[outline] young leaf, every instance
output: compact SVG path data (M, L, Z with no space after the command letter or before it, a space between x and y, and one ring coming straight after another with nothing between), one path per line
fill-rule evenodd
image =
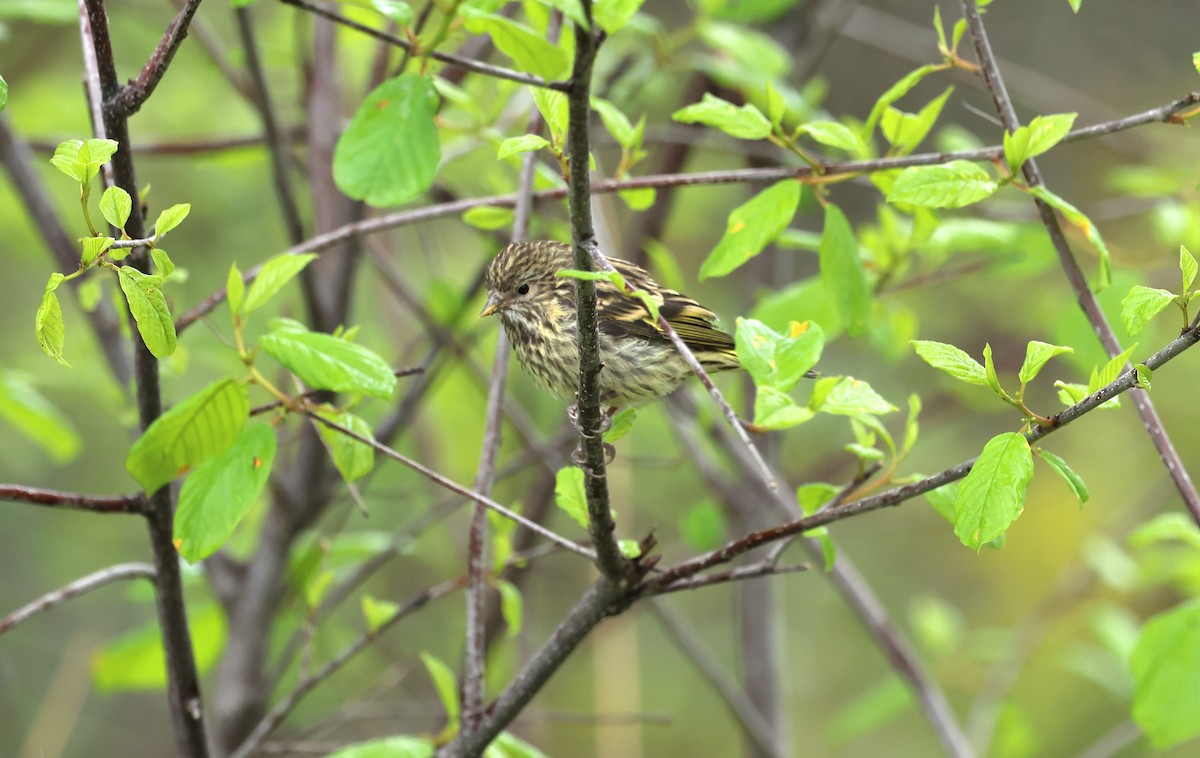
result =
M433 758L436 747L433 738L402 735L368 740L351 744L329 753L326 758ZM240 3L245 0L235 0Z
M937 64L926 64L905 75L880 96L874 105L862 129L863 140L869 140L875 127L879 122L886 108L909 92L914 87L926 76L943 68Z
M599 114L606 128L617 144L627 149L631 149L637 146L638 141L638 135L633 125L625 115L613 103L598 97L591 97L591 108Z
M646 0L598 0L594 5L594 16L596 23L610 35L627 24ZM552 0L557 3L566 4L563 0ZM572 0L572 4L578 4L578 0ZM582 9L579 14L582 16Z
M507 628L508 638L514 638L520 633L523 617L523 600L520 590L511 582L502 579L495 582L495 586L499 593L501 602L501 612Z
M84 237L82 240L82 250L80 262L80 266L86 268L101 254L108 250L115 241L113 237Z
M986 385L988 382L984 366L960 349L951 345L932 341L915 340L911 341L917 354L930 365L947 373L953 377L969 384Z
M339 139L334 154L334 178L339 189L351 197L376 207L401 204L419 196L432 185L440 159L440 149L434 119L438 99L430 78L409 72L385 82L368 95Z
M1043 186L1039 186L1029 189L1033 195L1060 211L1068 221L1079 228L1096 249L1099 255L1099 276L1096 288L1097 292L1111 284L1111 257L1108 249L1098 229L1087 216L1074 206Z
M166 251L160 247L155 247L150 250L156 274L160 279L164 280L172 274L175 270L175 266L173 262Z
M1010 403L1015 404L1015 402L1002 387L999 382L992 357L992 350L989 344L985 344L983 352L984 358L985 376L988 386L1001 398Z
M568 114L569 108L567 99L564 93L545 88L535 87L532 92L535 105L549 128L555 143L561 143L566 134L568 126Z
M1151 319L1174 302L1175 295L1167 290L1134 285L1122 301L1122 317L1127 333L1132 336L1142 331Z
M111 640L92 656L90 666L94 684L100 692L108 694L126 691L161 691L167 684L167 675L161 632L156 623L148 623ZM197 669L202 674L212 669L224 649L227 631L224 613L215 601L189 605L188 624L193 642Z
M3 111L7 104L8 99L9 87L3 76L0 76L0 111Z
M248 418L249 404L246 388L233 379L224 379L212 384L180 402L153 422L133 445L126 460L126 469L146 492L152 493L182 473L221 453L237 440Z
M793 180L783 180L767 188L731 212L728 218L726 231L716 246L703 263L699 272L699 280L727 275L756 255L783 232L791 222L799 206L801 191L801 185Z
M815 414L810 408L799 406L787 393L769 385L757 388L755 396L755 404L754 427L765 430L781 430L793 427L811 420Z
M857 417L864 415L881 415L894 412L898 409L882 397L866 382L849 377L828 377L820 381L836 381L835 386L822 399L819 405L813 409L824 413Z
M912 152L926 137L936 121L954 88L949 86L942 94L932 100L916 114L909 114L890 107L885 110L880 124L882 132L892 147L892 154L906 155Z
M1052 468L1066 483L1081 505L1089 499L1090 495L1088 488L1082 479L1066 462L1063 458L1040 448L1034 448L1034 452Z
M588 517L582 469L572 466L567 466L558 470L556 475L555 498L556 505L584 529L588 529Z
M184 482L180 491L178 507L174 521L174 543L180 555L190 563L195 564L211 555L227 542L234 530L257 500L269 478L276 449L275 431L271 426L259 423L249 426L233 444L222 453L197 466Z
M44 291L43 297L35 316L35 334L42 349L46 354L64 366L69 366L62 355L65 341L65 326L60 303L55 293L56 288L64 281L64 275L56 272L51 274Z
M759 388L770 387L784 393L790 391L809 370L819 361L825 340L820 327L810 322L800 323L792 322L786 334L777 333L761 322L751 319L740 318L737 323L736 334L736 350L739 361L751 375Z
M602 434L605 442L614 443L624 437L632 429L637 418L637 411L633 406L629 406L622 409L612 417L610 428Z
M716 128L727 134L736 138L753 140L764 139L771 134L772 126L770 120L751 104L746 104L740 107L706 92L700 102L681 108L672 114L672 119L678 122L695 124L699 123Z
M569 62L565 51L551 43L542 35L527 26L502 16L481 12L468 6L460 6L459 12L468 30L475 34L488 34L499 50L517 63L520 69L548 79L554 79L565 72Z
M317 257L314 253L293 255L285 253L272 257L264 263L245 296L243 312L250 313L263 305L267 302Z
M325 333L276 330L262 337L259 343L264 351L296 375L310 388L359 393L374 397L390 398L395 390L396 378L389 364L376 353L363 346Z
M103 194L99 202L99 208L106 221L114 227L123 231L132 209L132 201L130 195L122 188L115 186L110 186Z
M1026 355L1019 372L1019 380L1023 385L1033 380L1048 361L1057 355L1073 353L1073 348L1064 346L1058 346L1034 340L1028 343Z
M243 313L245 285L243 277L235 261L231 266L227 279L226 290L226 297L229 308L232 315L240 315Z
M1179 294L1186 294L1191 288L1197 274L1198 268L1198 264L1196 260L1184 245L1180 245L1180 266L1182 277L1182 288Z
M864 146L858 135L848 127L838 122L826 121L814 121L800 126L797 130L799 134L807 135L816 142L827 147L843 150L857 156L863 152Z
M1026 161L1044 153L1060 142L1069 132L1078 114L1074 113L1066 113L1035 117L1028 125L1020 127L1014 132L1006 132L1003 139L1006 160L1012 173L1017 173Z
M512 209L489 206L470 208L462 216L464 222L479 229L490 230L505 228L512 224L515 214Z
M318 424L316 428L329 450L332 460L344 481L351 482L371 472L374 467L374 448L323 424ZM371 425L360 417L348 412L336 412L321 410L319 414L338 424L345 427L365 438L374 439Z
M964 160L956 160L945 164L929 166L915 166L904 169L896 179L886 199L893 203L901 202L929 208L960 208L980 201L992 195L999 186L986 171L975 164Z
M846 331L853 336L862 335L866 330L872 304L871 291L861 259L858 243L849 222L843 212L834 204L827 204L825 208L823 232L819 251L820 277L826 291L832 295Z
M428 671L445 710L449 722L447 731L457 730L459 725L460 709L456 676L452 670L443 662L428 652L422 651L420 656Z
M1111 358L1101 367L1093 371L1087 390L1089 394L1095 392L1114 381L1122 374L1130 356L1137 346L1136 342L1120 354Z
M397 603L378 599L370 595L363 595L361 603L361 607L368 631L373 634L377 632L387 622L394 617L399 607Z
M176 350L176 331L162 289L162 277L147 275L131 266L122 266L119 270L119 282L144 343L151 354L160 359L170 356Z
M500 145L497 152L497 159L502 160L512 155L529 152L534 152L550 145L549 141L539 135L533 134L525 134L519 136L506 139Z
M155 234L159 241L166 234L178 226L190 214L191 204L178 204L168 207L160 213L155 222Z
M50 162L61 171L82 184L87 184L98 173L100 168L117 151L118 143L112 140L102 139L89 139L84 141L78 140L67 140L58 145Z
M1195 598L1148 619L1143 627L1131 656L1130 664L1134 685L1132 716L1157 749L1166 749L1200 734L1200 720L1195 717L1200 711L1200 688L1195 685L1200 679L1200 598Z
M65 464L75 459L82 447L82 440L71 419L45 397L23 373L0 370L0 417L8 426L36 444L56 463Z
M1033 474L1033 465L1028 442L1022 435L1010 432L995 436L986 445L968 475L959 485L955 506L955 534L965 546L978 551L982 545L1004 534L1022 512L1028 486Z

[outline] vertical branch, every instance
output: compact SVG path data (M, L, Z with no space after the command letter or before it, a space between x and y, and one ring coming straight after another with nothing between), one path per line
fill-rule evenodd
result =
M199 682L186 614L179 561L172 540L173 505L170 487L164 487L150 496L151 508L147 517L156 576L156 604L166 659L169 699L178 755L201 758L208 755ZM139 196L129 137L127 115L113 104L114 98L121 92L103 0L80 0L88 30L96 68L91 74L100 82L101 107L103 135L118 142L119 148L112 158L113 182L135 198ZM134 373L140 424L143 430L162 414L162 405L157 362L133 327ZM134 204L125 229L133 239L146 237L140 204ZM136 248L126 263L148 273L149 257L146 248Z
M596 548L599 569L605 577L618 582L633 575L633 565L619 552L614 535L615 527L610 508L605 455L601 434L599 335L595 283L589 280L575 279L580 361L579 388L576 403L579 432L582 441L584 481L589 519L589 529ZM590 202L589 140L590 90L593 65L601 38L594 30L575 24L575 57L568 95L569 107L568 147L569 155L569 194L575 269L593 271L592 251L596 246ZM586 18L591 22L591 1L584 0L583 7Z
M1113 357L1123 352L1120 343L1088 286L1086 279L1063 233L1055 211L1041 199L1034 198L1043 223L1058 255L1061 267L1069 282L1078 303L1109 356ZM1155 408L1145 391L1135 389L1130 393L1146 431L1194 520L1200 525L1200 496L1182 460L1175 449ZM1020 125L997 64L975 0L962 0L965 15L984 79L1004 128L1011 133ZM1023 165L1023 173L1029 186L1036 187L1045 184L1035 161L1031 158ZM1131 366L1127 362L1122 371L1131 371Z

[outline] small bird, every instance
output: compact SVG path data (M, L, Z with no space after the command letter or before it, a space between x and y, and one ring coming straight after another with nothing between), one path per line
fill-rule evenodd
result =
M559 270L575 268L572 246L551 240L510 243L487 265L484 280L490 295L480 316L499 314L510 342L524 368L543 388L560 397L573 398L578 391L579 353L574 279L556 276ZM612 282L596 280L599 340L601 402L616 408L668 394L693 372L655 322L641 300L624 294ZM715 327L716 314L687 296L659 285L646 271L631 262L608 259L631 287L651 293L662 315L709 373L739 368L733 337Z

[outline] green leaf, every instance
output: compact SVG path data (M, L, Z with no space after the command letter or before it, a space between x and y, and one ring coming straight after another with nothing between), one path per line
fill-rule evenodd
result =
M799 206L801 191L801 185L793 180L783 180L769 187L732 211L729 216L725 233L701 266L699 273L699 280L727 275L760 252L786 229L792 220Z
M249 403L246 388L233 379L224 379L210 385L180 402L153 422L133 445L126 460L126 469L146 492L155 492L165 484L186 471L221 453L238 439L248 417Z
M958 380L975 385L986 385L988 382L984 366L960 349L951 345L933 341L913 340L911 342L917 354L931 366L947 373Z
M394 616L399 608L399 604L391 601L381 600L367 594L362 597L361 604L362 613L366 622L368 631L374 635L382 626Z
M1198 270L1198 264L1196 260L1184 245L1180 245L1180 267L1182 275L1182 285L1181 294L1185 294L1190 291L1196 277Z
M632 430L637 418L637 411L633 406L629 406L622 409L612 417L609 429L603 433L603 438L605 442L614 443L625 436Z
M371 7L399 27L404 28L410 26L415 15L409 3L402 0L371 0Z
M1073 347L1059 346L1034 340L1028 343L1026 355L1019 372L1019 380L1023 385L1034 379L1049 360L1057 355L1074 353Z
M672 114L672 119L678 122L693 124L697 123L713 127L736 138L753 140L764 139L771 134L772 128L771 121L754 106L748 103L740 107L706 92L701 101L678 110Z
M571 466L560 468L556 474L555 499L556 505L584 529L588 529L588 518L583 471L579 468Z
M60 303L55 293L56 288L65 280L64 275L56 272L51 274L44 291L43 297L35 316L35 335L44 353L64 366L69 366L62 354L65 341L65 326Z
M310 388L332 390L338 392L353 392L386 399L392 397L397 380L389 364L376 353L361 345L325 333L276 330L262 337L259 343L264 351L296 375Z
M835 745L844 746L851 743L856 738L876 732L885 725L912 711L913 696L911 691L899 677L893 675L888 677L857 697L838 712L835 718L831 719L827 727L829 738Z
M434 741L428 737L393 736L369 740L346 746L328 754L327 758L433 758L435 749Z
M872 305L871 291L862 262L858 244L849 222L843 212L835 205L827 204L825 208L824 225L819 254L821 280L827 292L831 293L848 335L855 336L865 333Z
M534 152L550 145L549 141L539 135L533 134L525 134L519 136L506 139L500 145L497 152L497 159L502 160L512 155L521 153Z
M1061 212L1068 221L1080 229L1096 249L1099 255L1099 273L1098 282L1095 288L1098 291L1108 286L1111 282L1111 257L1108 249L1098 229L1088 217L1071 204L1043 186L1037 186L1028 190L1035 196Z
M985 375L988 386L1001 398L1010 403L1015 405L1016 401L1008 395L999 382L992 357L992 350L990 344L985 344L983 352L984 357Z
M422 651L420 656L428 671L445 710L449 722L448 731L457 730L460 722L460 708L458 697L457 679L453 671L442 661L428 652Z
M657 198L657 192L654 187L637 189L622 190L618 192L619 197L624 201L629 208L634 211L643 211L653 206Z
M1200 679L1200 598L1193 599L1154 616L1144 624L1129 661L1134 683L1132 717L1158 749L1165 749L1200 735L1200 687L1196 686Z
M1134 364L1136 385L1143 390L1150 391L1153 374L1153 370L1141 363Z
M898 155L908 155L925 139L941 112L947 99L953 91L953 87L948 87L944 92L925 106L916 114L905 113L892 107L885 108L880 125L882 131L892 148L892 153Z
M329 450L332 460L344 481L352 482L371 472L375 463L375 452L374 448L323 424L318 424L317 429ZM334 412L327 410L320 410L320 415L368 439L374 439L372 426L363 419L349 412Z
M919 424L918 419L922 406L920 397L914 393L909 396L908 405L908 414L906 419L904 439L901 451L902 456L912 450L919 436Z
M0 370L0 417L8 426L36 444L57 464L66 464L77 456L82 446L82 441L71 420L44 396L20 373Z
M754 427L765 430L780 430L790 428L811 420L815 414L810 408L800 406L785 392L769 385L757 388L755 399Z
M229 273L227 277L226 292L226 297L229 308L232 315L240 315L243 313L245 285L243 277L235 262L231 264Z
M289 282L319 256L313 253L293 255L284 253L270 258L262 266L245 296L242 312L249 313L265 304Z
M159 247L155 247L150 250L152 260L158 277L163 280L170 276L176 269L175 265L165 250Z
M535 747L507 732L502 732L484 751L483 758L547 758L546 754ZM614 0L618 3L623 0Z
M814 410L825 413L839 415L860 416L864 414L879 415L895 412L897 408L882 397L866 382L849 377L826 377L819 382L837 382L828 393L822 392L819 404Z
M537 87L531 89L535 105L542 117L546 122L556 143L561 143L566 134L568 126L569 108L568 101L564 93L546 88Z
M818 363L824 345L824 335L819 326L810 322L802 324L793 321L786 334L778 333L759 321L739 317L735 334L736 350L739 361L749 372L760 389L769 387L785 393L791 390L805 374Z
M610 35L626 25L638 11L645 0L595 0L593 13L596 23Z
M1136 343L1119 354L1111 358L1101 367L1093 371L1087 390L1089 394L1095 392L1114 381L1124 372L1124 368L1130 356L1137 347Z
M959 485L955 506L955 533L964 545L977 551L986 543L1004 534L1022 513L1028 485L1033 475L1033 464L1028 442L1022 435L1015 433L1003 433L992 438L986 445L968 475Z
M888 202L904 203L933 208L960 208L980 201L992 195L999 186L985 170L973 163L963 160L955 160L945 164L929 166L915 166L904 169L896 179L887 197Z
M440 159L440 151L434 119L437 107L437 95L429 77L408 73L384 82L368 95L339 139L334 154L334 179L339 189L349 196L376 207L401 204L421 195L432 185Z
M80 266L86 268L101 254L108 250L115 241L112 237L103 236L105 237L84 237L82 240L82 249L80 261Z
M1140 549L1162 542L1181 542L1200 552L1200 528L1183 513L1171 512L1159 514L1136 528L1129 538L1129 544Z
M1081 505L1089 499L1090 493L1084 481L1062 458L1041 448L1034 448L1034 452L1052 468L1055 472L1061 476Z
M159 214L155 222L155 236L159 240L167 233L179 226L186 217L190 214L191 205L186 203L184 204L178 204L168 207Z
M598 113L607 130L618 144L627 149L635 148L639 141L637 130L625 115L613 103L598 97L592 97L590 102L592 109Z
M1122 301L1122 318L1128 335L1134 335L1142 331L1149 322L1155 316L1173 303L1175 299L1175 295L1167 290L1134 285Z
M523 617L523 599L520 591L513 583L506 580L500 579L494 583L499 593L501 604L501 612L506 624L508 637L513 639L520 633Z
M802 512L806 516L811 515L830 502L838 495L839 488L827 483L811 483L797 487L797 500Z
M511 225L515 217L513 209L490 206L470 208L463 215L463 221L473 227L485 230L492 230L505 228Z
M461 6L459 12L468 30L474 34L488 34L499 50L513 60L521 70L529 72L546 79L553 79L565 73L569 62L566 52L548 41L543 35L524 25L502 16L482 12L467 6Z
M91 671L94 684L99 691L107 694L129 691L161 691L166 687L167 677L161 630L156 623L147 623L108 642L91 658ZM227 631L225 617L219 605L212 601L199 604L190 604L188 608L188 625L190 629L197 669L203 674L211 670L224 648Z
M131 266L122 266L118 272L120 285L144 343L151 354L160 359L170 356L176 350L176 333L174 324L162 290L162 276L146 275Z
M1078 114L1074 113L1066 113L1035 117L1028 125L1020 127L1014 132L1005 132L1003 141L1006 160L1011 171L1015 174L1026 161L1046 152L1060 142L1070 131Z
M102 139L89 139L87 140L67 140L58 145L50 162L61 171L82 184L87 184L99 171L101 166L111 158L118 148L117 141Z
M183 483L174 522L174 544L180 555L193 565L213 554L225 544L258 498L269 479L276 449L276 439L273 427L261 423L248 426L236 441L222 453L197 466Z
M806 135L821 145L842 150L857 155L863 152L864 146L858 134L842 123L830 121L816 121L803 124L797 129L798 133Z
M110 186L103 194L99 202L99 208L106 221L114 227L123 231L132 210L132 201L130 195L122 188L115 186Z
M9 87L3 76L0 76L0 111L3 111L7 104L8 100Z
M864 140L868 140L887 107L901 98L926 76L937 71L943 67L937 64L926 64L908 73L881 95L874 105L871 112L863 126L862 133Z

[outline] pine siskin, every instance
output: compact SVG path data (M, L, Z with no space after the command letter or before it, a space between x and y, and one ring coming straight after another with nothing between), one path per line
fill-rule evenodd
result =
M481 316L499 314L519 361L541 386L560 397L574 397L578 388L579 360L574 280L556 276L557 271L574 268L572 246L555 241L534 241L508 244L486 268L485 282L490 294ZM596 281L601 370L600 379L601 401L616 407L668 394L692 373L687 363L653 321L641 300L623 294L610 281ZM632 287L652 293L661 313L708 372L738 369L734 340L714 325L717 315L683 294L660 286L645 270L624 260L608 259Z

